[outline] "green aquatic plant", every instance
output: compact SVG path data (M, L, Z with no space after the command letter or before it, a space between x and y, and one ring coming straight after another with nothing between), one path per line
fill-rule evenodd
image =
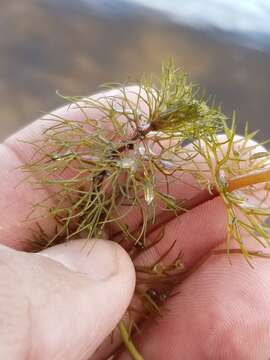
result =
M127 311L128 315L119 325L119 332L132 357L137 360L142 358L132 342L132 335L138 328L137 317L147 319L162 315L167 298L175 295L174 290L196 267L186 272L181 251L173 259L167 260L175 246L175 242L152 264L143 265L137 262L138 257L163 240L166 222L215 197L222 198L227 214L227 249L216 251L216 255L225 251L229 254L242 253L252 267L252 256L269 257L262 252L248 248L243 240L243 233L247 233L264 247L269 245L270 235L269 226L264 220L270 213L267 203L270 182L269 152L253 140L256 133L249 133L247 126L243 137L236 136L236 118L228 119L211 99L205 99L199 88L188 81L186 74L169 62L164 65L160 77L143 77L136 86L130 87L126 84L110 84L105 87L111 91L90 98L72 97L65 98L85 116L82 121L63 118L55 114L51 114L41 138L31 143L36 152L31 162L24 165L24 171L35 177L36 185L49 189L55 206L47 205L47 201L33 205L33 212L39 206L48 208L48 216L55 218L55 232L52 236L45 233L37 221L37 229L32 238L33 250L78 238L103 238L105 233L109 238L121 244L128 252L134 262L137 275L135 298ZM192 197L187 194L177 197L177 188L188 181L196 190L196 195ZM231 246L232 239L238 244L238 248Z

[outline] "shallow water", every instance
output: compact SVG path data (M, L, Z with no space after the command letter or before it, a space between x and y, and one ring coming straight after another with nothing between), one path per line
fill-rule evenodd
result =
M268 18L267 2L257 1L262 7L255 6L253 13L257 20L251 20L250 30L245 29L239 13L247 20L247 14L252 13L252 5L256 0L246 1L250 8L242 10L239 6L242 1L235 2L237 9L237 18L225 16L219 26L211 22L216 12L226 8L226 4L233 5L232 1L208 0L206 4L213 4L205 12L197 10L202 2L191 0L185 2L169 0L165 2L156 0L150 4L150 0L91 1L85 2L66 0L21 0L17 2L1 0L0 29L0 134L1 139L36 118L43 112L50 111L64 101L55 95L56 90L69 95L87 95L97 90L100 83L111 81L122 81L128 78L136 80L141 72L157 72L162 61L171 56L175 57L176 63L187 71L195 82L200 83L207 93L216 94L216 99L224 104L224 110L229 114L236 109L242 128L245 121L249 121L252 129L259 128L263 129L261 139L270 135L269 107L270 81L269 83L270 63L268 32L270 22L263 24L262 17ZM165 10L156 5L165 3L169 5ZM183 10L180 17L177 6L180 2ZM143 8L138 2L143 2L148 8ZM221 5L214 8L213 3ZM196 14L190 14L191 8ZM200 20L198 14L203 15Z

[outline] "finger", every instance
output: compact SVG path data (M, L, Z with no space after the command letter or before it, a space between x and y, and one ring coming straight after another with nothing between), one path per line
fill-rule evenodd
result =
M166 358L173 360L184 359L190 360L201 359L237 359L241 360L266 359L269 355L270 304L269 299L270 294L269 281L270 273L269 260L254 258L253 262L254 270L249 266L241 255L231 255L231 265L224 254L212 257L199 269L186 280L179 288L180 294L171 298L166 305L167 310L164 316L158 320L158 324L150 322L136 339L135 343L145 359L151 359L162 360ZM130 358L126 353L116 359L123 360Z
M163 229L163 235L161 240L148 250L138 257L136 264L141 265L148 265L154 263L169 249L172 248L162 262L169 265L181 252L181 259L186 270L193 266L201 257L226 239L227 231L227 220L226 211L222 199L216 198L201 205L183 214L179 217L172 220L165 225ZM157 230L149 236L150 243L158 237L160 230Z
M227 234L227 213L222 199L217 197L172 220L165 225L162 239L154 246L149 250L145 252L136 259L136 265L140 265L149 266L154 263L174 244L168 255L162 261L163 264L169 264L174 261L177 255L182 252L182 260L185 266L185 270L189 270L199 260L217 246L225 241ZM113 344L108 339L102 346L94 359L102 359L112 353L115 348L119 345L120 339L115 336ZM148 239L150 243L156 239L160 230L157 230L150 235ZM140 323L140 317L136 315L136 320ZM253 240L252 245L256 246L255 240ZM239 244L235 244L235 248L239 248ZM248 248L248 244L244 245ZM159 290L163 290L159 286ZM136 303L136 307L139 308Z
M79 105L76 103L66 106L34 122L17 133L8 138L0 147L0 157L1 161L0 172L0 183L1 187L0 200L0 241L5 244L18 249L25 248L26 240L32 238L33 234L33 230L37 230L36 223L37 219L44 231L50 236L55 228L55 224L48 216L47 209L40 207L37 208L33 217L25 221L33 209L33 205L41 203L45 201L47 207L51 207L54 203L52 195L47 189L41 188L34 188L30 182L25 180L25 176L20 167L31 160L36 150L31 144L42 137L43 131L52 125L54 120L60 118L75 121L83 121L87 118L91 118L105 122L104 126L110 126L108 119L104 119L104 113L89 105L86 98L86 106L83 100ZM104 102L111 102L113 98L120 100L124 90L117 89L104 93L93 95L90 99L95 100L99 99ZM137 101L138 95L138 87L135 86L125 89L125 95L132 101ZM145 107L145 103L141 100L141 108Z
M122 317L130 301L134 289L135 277L133 266L128 256L117 244L101 240L89 242L86 247L84 240L78 241L53 247L39 254L29 254L15 251L3 246L0 250L0 264L1 268L0 279L1 284L0 291L0 359L7 359L68 359L88 359L100 344L106 336L110 334Z

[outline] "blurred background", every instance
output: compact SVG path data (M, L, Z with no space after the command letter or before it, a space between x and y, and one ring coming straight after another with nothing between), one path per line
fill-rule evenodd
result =
M87 95L97 91L99 85L105 82L130 80L135 82L142 73L154 72L159 73L161 62L173 56L178 67L183 67L193 81L200 84L207 94L216 95L217 102L221 102L224 110L229 117L235 109L239 122L239 133L243 128L244 123L248 121L252 130L260 128L259 139L270 137L270 118L269 114L270 98L270 1L265 0L79 0L0 0L0 140L38 117L44 112L48 112L62 104L63 100L56 95L56 90L68 95Z

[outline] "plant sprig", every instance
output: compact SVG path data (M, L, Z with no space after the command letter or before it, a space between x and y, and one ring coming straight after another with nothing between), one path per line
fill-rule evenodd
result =
M104 231L112 234L111 238L124 246L135 263L137 275L136 295L145 317L160 316L165 300L173 294L173 288L186 277L181 252L171 263L166 263L166 258L173 246L154 263L145 267L136 265L136 257L161 241L164 227L169 220L217 196L222 199L227 213L227 250L229 254L231 240L235 239L241 252L249 262L259 252L247 249L243 240L243 234L247 234L264 247L270 244L270 227L263 221L270 213L268 202L270 185L269 152L253 141L255 133L249 133L247 127L242 138L236 135L235 116L230 123L219 107L203 96L199 88L188 81L187 76L182 70L175 68L172 61L163 65L160 77L143 77L136 88L119 84L107 85L106 89L118 88L91 98L66 97L83 115L83 120L79 121L64 118L55 114L50 114L49 124L39 140L34 141L35 154L31 162L24 165L23 170L34 176L36 185L49 189L56 206L48 206L48 215L56 220L55 235L49 236L38 224L38 233L33 234L35 241L42 246L50 246L57 242L84 237L88 239L104 237ZM181 185L189 177L196 185L198 194L192 198L178 199L171 189ZM130 335L122 321L119 326L125 343L135 359L142 359L129 339ZM135 227L129 224L129 220L134 212L139 220ZM160 231L156 239L150 241L148 235L160 227ZM131 315L130 334L137 323ZM129 314L136 313L136 309L130 305ZM33 206L47 206L46 201Z

